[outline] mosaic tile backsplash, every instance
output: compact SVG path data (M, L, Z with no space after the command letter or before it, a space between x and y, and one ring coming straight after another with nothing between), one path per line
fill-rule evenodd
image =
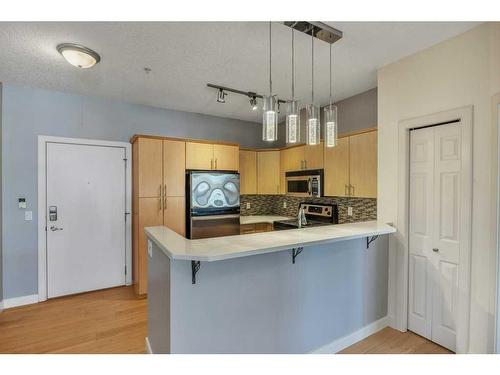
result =
M362 221L375 220L377 217L377 200L373 198L358 198L336 197L306 198L294 197L283 195L240 195L240 208L242 216L255 215L266 215L297 216L300 202L315 203L332 203L338 205L339 215L339 223L348 223ZM353 208L353 216L347 216L347 209L349 206ZM248 201L250 204L250 209L245 208ZM285 201L287 208L283 208Z

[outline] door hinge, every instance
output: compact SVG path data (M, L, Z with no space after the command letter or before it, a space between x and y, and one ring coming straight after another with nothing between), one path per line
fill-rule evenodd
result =
M125 217L125 221L127 221L127 215L130 215L130 212L125 212L124 217Z
M126 264L124 268L125 274L126 276L127 274L127 268Z

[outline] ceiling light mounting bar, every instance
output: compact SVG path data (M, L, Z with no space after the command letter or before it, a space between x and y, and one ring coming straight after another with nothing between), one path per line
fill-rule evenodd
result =
M308 35L312 35L317 38L327 43L332 44L339 40L343 37L342 31L336 29L322 22L314 21L284 21L283 24L296 30L304 33Z
M258 98L263 98L263 96L264 95L249 91L245 91L228 87L209 83L207 83L207 87L213 88L218 90L222 90L228 92L230 92L246 96L246 97L253 98L253 97ZM285 103L288 101L283 99L278 99L279 104L280 103Z

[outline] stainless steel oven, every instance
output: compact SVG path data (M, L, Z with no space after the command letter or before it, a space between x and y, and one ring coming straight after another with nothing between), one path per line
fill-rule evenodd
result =
M315 170L296 171L286 172L286 194L291 196L304 197L321 197L323 193L323 169L319 169Z

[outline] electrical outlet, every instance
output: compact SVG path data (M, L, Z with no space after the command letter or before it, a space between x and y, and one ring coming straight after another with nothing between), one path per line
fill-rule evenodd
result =
M353 216L353 207L348 207L347 214L349 216Z
M283 208L286 209L287 207L287 202L285 201L283 201Z
M148 241L148 253L149 257L152 257L152 243L149 239Z
M251 203L250 202L246 202L246 209L250 209L251 207Z

